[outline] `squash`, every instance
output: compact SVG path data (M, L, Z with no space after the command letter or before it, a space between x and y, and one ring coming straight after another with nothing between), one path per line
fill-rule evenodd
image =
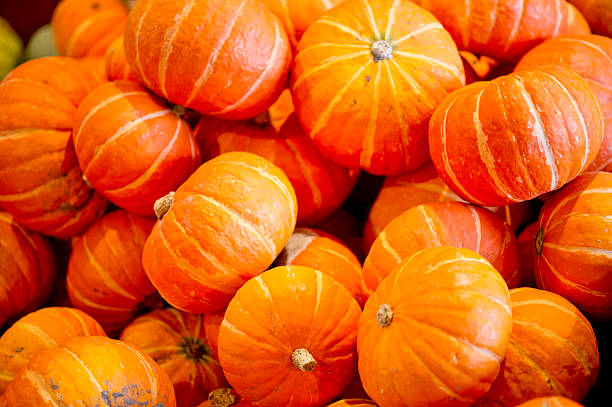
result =
M537 398L521 404L516 407L583 407L583 405L576 402L570 399L564 397L554 396L552 397L547 397Z
M594 34L604 35L609 37L612 36L612 4L607 0L569 0L585 17Z
M123 37L117 37L109 46L105 55L105 69L106 75L109 81L122 80L126 80L137 81L137 77L130 69L127 63L124 47L124 42Z

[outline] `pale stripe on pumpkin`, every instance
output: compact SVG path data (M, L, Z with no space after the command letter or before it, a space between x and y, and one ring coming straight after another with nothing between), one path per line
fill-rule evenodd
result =
M362 0L365 5L370 22L372 31L374 32L375 36L375 38L381 38L381 34L380 31L377 26L373 11L371 6L368 0Z
M307 72L302 72L299 77L295 80L293 87L295 89L300 86L303 81L311 75L315 73L325 69L337 62L341 62L347 60L359 57L371 55L369 49L362 51L329 57L323 61L314 68ZM300 57L302 54L300 51Z
M40 327L24 322L18 322L19 326L40 339L49 347L54 347L58 346L57 342L52 338L44 331Z
M408 146L411 138L408 134L409 130L409 126L406 124L406 120L404 119L401 107L399 101L395 81L390 69L390 64L384 64L389 80L391 87L393 99L393 104L397 119L397 123L399 123L402 146ZM406 150L404 147L404 153Z
M426 63L432 65L437 65L452 73L460 82L463 82L461 71L456 67L458 66L453 66L435 58L423 55L404 51L394 50L394 55L400 56L411 59Z
M549 227L552 221L556 219L556 213L568 204L570 201L581 198L585 195L590 194L612 194L612 188L594 188L590 189L579 191L567 197L561 201L556 204L554 209L549 213L547 221L543 228L545 230L549 230Z
M146 375L149 380L149 384L150 394L147 390L147 393L151 395L152 398L151 403L154 407L158 400L158 378L150 363L138 352L128 345L121 341L116 341L115 343L126 348L137 357L145 371Z
M390 244L386 236L386 230L384 230L379 234L378 238L380 241L382 246L387 252L393 256L397 263L399 263L402 261L402 257L399 254Z
M79 357L68 349L63 347L59 347L58 349L67 353L84 369L87 376L90 382L95 386L97 390L101 395L103 388L95 377L92 372Z
M424 104L427 109L433 111L435 108L435 101L430 97L430 93L428 90L424 89L420 82L416 80L401 67L397 61L393 59L388 59L389 64L384 65L393 65L402 78L407 82L411 89L413 93L420 97L420 102ZM401 120L404 121L405 119Z
M440 30L444 30L444 27L439 23L429 23L417 29L398 39L392 41L393 45L397 45L402 42L408 39L415 37L424 33L428 33L429 31ZM389 35L386 36L389 38Z
M391 40L390 35L394 22L395 24L395 19L398 6L401 4L401 0L394 0L394 1L388 15L387 27L386 27L384 39L388 41Z
M568 315L572 316L575 320L579 322L590 330L590 326L585 323L585 321L576 314L569 309L561 306L551 301L539 299L540 300L531 300L517 301L513 301L512 304L513 309L517 307L533 305L535 304L555 308L556 311L560 311ZM524 287L522 288L518 288L513 290L514 294L521 289L521 291L528 287Z
M586 247L566 246L552 243L546 241L543 246L550 249L563 251L573 253L579 253L587 255L599 256L603 256L612 259L612 250L604 249L600 248Z
M310 166L306 165L302 156L292 141L286 138L282 139L288 148L293 154L298 165L308 186L312 193L312 201L316 208L321 208L323 203L323 199L322 195L321 190L318 184L315 180Z
M612 59L609 54L604 51L601 47L594 43L577 38L569 37L561 37L554 40L557 41L562 41L578 43L595 50L603 56L612 64Z
M467 209L469 210L473 217L475 223L475 227L474 229L476 232L476 247L475 251L480 254L481 245L482 231L482 227L479 213L475 210L473 206L469 205L467 205ZM508 236L509 234L507 229L505 229L505 235Z
M565 285L569 286L578 291L591 295L598 297L605 297L610 295L610 293L595 290L573 281L562 275L549 261L543 253L539 258L543 260L548 268L557 279ZM542 288L547 289L545 281L542 280Z
M365 43L369 43L368 39L362 38L360 34L356 31L349 27L343 24L336 21L331 20L325 17L324 17L317 20L314 24L323 24L328 25L334 27L343 32L344 32Z
M146 3L145 9L140 18L137 24L137 28L135 34L135 42L136 46L134 47L135 51L135 58L137 65L138 70L140 74L140 78L148 88L152 88L151 82L147 77L143 68L143 64L141 60L140 49L140 36L143 22L146 17L151 9L155 0L147 0L147 5Z
M80 302L84 305L88 307L106 311L107 312L119 312L132 313L135 311L130 308L125 308L109 306L96 303L90 300L83 295L80 291L75 288L70 279L67 279L66 284L71 297L72 295L76 300Z
M108 9L95 14L84 20L75 30L68 41L67 46L65 51L65 55L71 57L76 43L81 37L81 33L82 34L93 24L97 22L97 20L102 20L106 19L113 18L117 15L121 15L124 13L120 10L114 9Z
M51 405L54 407L61 407L65 404L60 405L56 400L51 389L47 383L47 380L41 374L30 369L26 369L23 375L26 380L29 381L33 388L46 403Z

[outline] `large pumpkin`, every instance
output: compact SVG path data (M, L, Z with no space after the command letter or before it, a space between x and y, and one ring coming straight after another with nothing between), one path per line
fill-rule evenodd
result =
M177 402L180 407L194 407L206 399L210 391L227 384L220 365L214 356L208 343L203 325L203 318L201 314L187 314L172 308L161 309L136 318L122 333L120 339L126 342L137 346L145 352L164 369L169 376L174 386Z
M357 324L361 310L358 304L347 290L333 278L311 268L300 266L290 266L271 269L245 283L238 291L228 306L219 334L219 358L228 381L243 399L260 406L323 406L338 397L355 377L357 356L355 347Z
M166 300L176 308L193 313L207 313L222 309L228 304L238 288L251 278L266 270L282 250L292 233L296 223L297 207L294 190L286 176L280 169L265 159L251 153L239 152L229 152L221 155L205 163L181 185L172 198L168 197L164 200L165 208L157 212L162 219L157 223L146 242L143 255L143 265L152 282Z
M591 325L575 306L557 294L533 288L519 288L510 291L512 306L513 326L507 351L500 373L490 390L475 406L480 407L512 407L537 397L560 395L579 401L583 399L596 381L599 370L599 357L596 338Z
M31 313L18 320L0 337L0 395L5 391L7 386L15 377L18 371L25 366L38 352L55 347L67 339L78 336L105 336L104 330L93 318L83 312L73 308L59 307L48 307Z
M172 0L148 0L137 2L130 13L124 39L127 60L133 72L146 87L173 103L210 115L232 119L240 119L252 117L266 110L278 97L285 87L291 56L289 41L280 21L258 0L197 0L185 3Z
M505 354L512 327L511 303L507 286L497 271L482 257L467 249L441 247L422 250L400 264L370 297L359 321L358 339L359 371L365 390L378 405L387 407L468 406L488 391L498 373Z
M564 397L556 396L551 397L547 397L537 398L521 404L515 407L583 407L583 405L572 400Z
M535 274L538 287L561 295L569 300L590 316L594 318L608 320L612 318L612 235L610 231L612 227L612 174L605 172L590 172L580 176L561 190L551 195L542 208L538 222L538 230L536 236L536 255Z
M302 125L323 154L345 167L358 167L375 174L391 175L414 169L427 160L427 124L434 109L447 93L464 85L465 79L461 59L454 43L448 34L431 14L409 1L379 0L347 0L325 13L306 30L299 44L292 74L292 91L297 115Z
M604 35L609 37L612 36L612 3L607 0L569 0L569 2L576 6L584 16L588 22L594 34Z
M602 143L604 122L602 111L595 95L588 84L577 74L566 68L550 66L534 70L516 72L489 82L478 82L452 93L438 107L432 117L429 127L429 142L432 159L440 175L453 191L470 202L487 206L500 206L528 200L559 188L587 169L597 155Z
M41 351L35 355L25 368L20 371L0 399L0 407L46 407L50 405L57 406L142 406L177 407L172 384L167 375L145 352L123 342L100 336L87 336L70 338L57 347Z
M63 238L82 233L105 209L106 202L102 196L86 185L77 161L72 142L71 133L77 108L81 101L97 84L95 77L74 59L62 57L47 57L26 62L15 69L0 83L0 184L0 204L28 229L56 237Z
M83 100L77 112L73 138L79 163L87 180L108 199L120 207L140 215L154 216L153 206L156 200L175 190L200 164L199 151L188 124L158 99L152 96L136 83L127 81L115 81L98 87Z

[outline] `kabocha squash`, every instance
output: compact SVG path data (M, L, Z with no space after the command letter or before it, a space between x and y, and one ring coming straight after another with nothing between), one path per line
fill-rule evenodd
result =
M282 250L294 230L297 214L297 205L294 190L286 176L280 169L265 159L251 153L239 152L229 152L221 155L205 163L181 185L172 198L168 197L160 202L158 215L161 219L155 226L146 242L143 255L143 266L150 279L165 300L175 307L188 312L197 313L214 312L225 307L238 289L244 282L266 270Z
M429 125L429 143L432 160L439 174L454 192L470 202L487 206L500 206L528 200L559 188L587 169L595 158L602 144L604 122L601 108L590 86L577 74L566 68L549 66L527 71L522 71L498 78L490 82L478 82L452 93L436 108Z
M167 375L145 352L123 342L99 336L72 337L58 347L42 351L36 354L24 369L19 372L0 399L0 407L45 407L51 405L75 406L80 405L95 406L139 406L177 407L173 387Z
M76 158L71 136L76 110L81 101L97 84L95 77L74 59L62 57L47 57L26 62L15 69L0 83L0 190L0 204L27 228L55 237L63 238L82 233L105 209L107 203L102 196L86 185Z
M70 257L66 285L71 302L76 307L86 312L97 320L108 333L117 333L138 315L163 306L163 302L148 279L141 265L141 257L145 241L154 224L153 220L142 218L121 210L117 210L106 215L95 223L90 228L77 242Z
M516 407L583 407L583 405L576 402L570 399L563 397L555 396L553 397L544 397L531 400L527 402L521 404Z
M196 128L196 137L201 150L202 158L206 161L223 153L233 151L244 151L256 154L268 160L282 169L289 179L295 190L298 207L297 223L301 225L311 225L323 219L339 207L349 194L356 182L359 170L343 168L319 153L311 141L301 128L295 116L291 116L277 132L265 117L249 121L239 122L203 117Z
M376 405L373 401L369 400L361 399L343 399L329 405L328 407L359 407L372 406L376 406Z
M427 160L427 124L434 109L447 93L463 86L465 79L461 59L455 45L449 35L431 14L409 1L391 0L347 0L325 13L307 29L300 42L292 73L292 91L296 112L303 127L322 153L343 166L361 168L373 174L386 175L398 174L416 168Z
M96 56L103 57L112 41L122 36L128 16L128 10L120 0L62 0L57 6L53 14L51 23L56 46L61 55L78 58L89 56Z
M169 376L173 384L178 406L185 407L194 407L207 399L209 392L227 384L219 363L212 354L203 326L203 316L199 314L187 314L171 308L151 312L136 319L122 332L120 339L136 346L148 354Z
M256 116L266 110L278 97L285 88L291 57L289 41L280 21L260 2L253 0L197 0L185 3L172 0L149 0L137 2L130 13L124 38L126 55L129 67L145 86L171 102L206 114L229 119L242 119Z
M612 38L595 35L581 35L579 36L564 36L549 40L534 48L524 56L516 67L516 71L534 69L544 65L556 65L566 67L581 75L590 86L597 97L601 107L605 122L603 142L597 156L588 169L594 171L603 170L612 172L612 73Z
M612 36L612 3L606 0L569 0L569 2L576 6L584 16L588 22L594 34L604 35L609 37Z
M227 308L219 334L219 358L228 381L244 400L259 406L324 406L339 396L355 377L357 356L355 346L358 319L361 312L359 305L345 288L331 277L308 267L290 266L271 269L245 283L237 292Z
M528 226L522 231L517 240L519 257L522 271L522 281L520 285L522 287L536 287L534 271L536 259L536 235L538 231L538 223L534 222Z
M378 405L387 407L456 406L468 406L486 393L498 374L507 346L512 327L511 303L507 286L497 271L482 257L467 249L442 247L422 250L403 262L380 285L367 302L359 321L357 348L359 357L359 371L365 390Z
M537 397L560 395L579 401L583 399L594 384L599 372L599 358L596 337L590 324L577 308L564 298L554 293L533 288L520 288L509 291L512 304L513 328L505 358L499 375L488 393L474 405L478 407L512 407Z
M364 263L363 271L366 284L373 291L398 264L415 253L426 248L444 246L462 247L475 251L492 263L506 281L509 287L517 287L521 277L518 261L516 239L506 223L488 210L474 206L457 202L424 204L414 207L403 213L388 224L374 242Z
M137 77L130 69L125 56L124 43L123 37L119 37L110 44L105 55L105 67L106 75L109 81L122 80L128 80L137 81Z
M535 243L536 253L535 275L538 287L559 294L569 300L589 316L595 319L612 320L612 236L610 232L612 225L612 174L605 172L589 172L578 177L561 190L551 195L544 205L539 217Z
M78 160L85 177L101 193L118 206L139 215L154 216L154 202L177 188L200 164L199 151L188 124L159 100L148 93L136 83L127 81L113 81L97 88L84 99L77 111L73 137Z
M56 270L55 257L48 241L43 237L20 226L11 215L0 211L0 329L6 323L43 305L48 298L56 278Z
M0 395L5 391L7 386L21 368L25 367L30 360L40 351L52 348L70 338L80 336L106 336L104 330L93 318L81 311L73 308L59 307L48 307L31 313L18 320L0 337Z
M591 34L591 30L589 24L584 16L575 6L568 2L568 25L565 34L568 35L586 35Z

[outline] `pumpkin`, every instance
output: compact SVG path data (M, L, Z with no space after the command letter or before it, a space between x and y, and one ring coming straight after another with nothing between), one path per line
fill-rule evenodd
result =
M260 406L324 406L339 396L355 377L357 356L355 347L357 323L362 310L346 288L331 277L309 267L297 266L273 268L248 281L238 291L229 304L219 334L219 358L228 382L244 400Z
M556 65L566 67L581 75L590 86L599 101L605 121L603 142L598 154L587 170L594 171L604 170L612 172L612 74L612 38L594 35L581 35L579 36L564 36L546 41L533 49L523 57L517 66L516 70L524 70L535 69L543 65Z
M331 404L327 407L357 407L372 406L376 406L376 404L370 400L362 399L342 399Z
M101 84L107 82L107 79L105 69L105 62L104 58L100 57L88 57L79 59L80 64L90 71L95 78L98 84Z
M103 57L112 41L123 34L128 14L127 8L118 0L61 0L54 11L51 22L56 46L61 55L78 58L95 56Z
M582 405L570 399L564 397L556 396L551 397L547 397L537 398L521 404L516 407L583 407Z
M106 75L109 81L122 80L128 80L137 81L137 77L130 69L127 63L124 47L124 42L123 37L118 37L110 44L105 55L105 69Z
M478 56L470 52L462 50L460 53L466 75L466 85L480 80L484 80L492 71L496 67L500 65L500 62L486 56Z
M594 384L599 371L599 358L596 337L590 324L577 308L564 298L554 293L533 288L520 288L509 291L512 304L513 327L505 358L499 375L488 393L476 403L477 407L515 406L536 397L560 395L579 401L583 398Z
M0 251L0 329L6 322L10 323L16 318L43 305L49 296L56 278L55 256L49 243L46 239L38 234L27 230L17 223L11 215L5 212L0 212L0 234L1 238Z
M270 123L274 129L278 132L287 120L294 112L294 107L291 92L287 87L281 94L275 103L271 105L267 112L268 117Z
M359 321L357 344L359 359L359 373L366 391L378 405L387 407L412 406L469 406L487 392L498 373L507 348L512 326L511 302L507 286L500 275L489 262L476 253L464 248L438 247L421 250L404 261L383 281L368 300Z
M0 17L0 80L3 78L17 65L23 51L23 44L20 37L12 28L8 21Z
M139 215L154 216L153 206L156 200L175 190L200 164L199 152L188 124L179 118L173 111L134 82L126 81L115 81L98 87L83 100L77 112L73 138L79 163L87 180L108 199L120 207Z
M203 322L203 327L205 334L206 340L208 344L211 349L212 354L218 361L218 336L222 321L225 313L225 309L223 309L212 313L204 314L202 322Z
M4 209L12 214L17 221L29 229L51 236L63 238L82 233L106 208L106 200L85 184L76 158L71 136L76 110L81 101L97 84L94 76L73 59L62 57L47 57L26 62L15 69L0 83L0 184L0 203Z
M450 3L446 0L415 0L415 3L430 11L450 33L459 48L476 54L480 54L504 61L515 62L525 53L539 43L549 38L555 37L566 32L568 23L568 8L565 0L502 0L493 2L488 0L470 0Z
M54 405L72 406L83 405L85 399L88 406L142 406L177 407L173 387L166 373L143 351L126 343L100 336L72 337L57 347L41 351L32 358L25 368L20 371L0 399L0 407L40 407Z
M439 174L454 192L470 202L485 206L500 206L528 200L561 187L588 168L595 158L601 146L604 126L602 111L595 95L588 84L577 74L566 68L550 66L533 70L516 72L487 82L474 83L449 95L436 109L429 124L429 143L432 160Z
M542 208L538 221L538 229L535 241L536 254L535 275L538 287L562 295L594 319L608 320L612 318L612 235L609 230L612 226L611 208L612 174L605 172L589 172L578 177L561 190L551 195Z
M218 388L209 393L208 399L199 405L197 407L229 407L233 406L238 407L249 407L252 406L248 403L240 400L240 396L234 392L232 388Z
M509 287L516 287L521 279L521 275L517 257L516 239L507 224L489 211L483 208L457 202L434 202L414 207L406 211L389 223L376 238L364 263L363 271L365 282L372 291L382 282L399 263L422 249L443 246L463 247L475 251L492 263L507 282Z
M519 257L522 271L522 280L520 286L523 287L536 287L534 272L536 258L535 243L535 239L538 229L538 225L536 221L526 227L519 235L517 241Z
M612 36L612 4L607 0L569 0L585 17L593 33L608 36L608 37Z
M156 224L146 242L142 260L145 271L164 299L176 308L193 313L207 313L219 310L225 307L238 289L246 281L267 269L284 247L293 231L296 222L297 206L294 190L283 171L265 159L253 154L244 152L231 152L222 154L199 167L175 192L159 202L157 214L162 219Z
M347 288L360 305L364 305L371 292L364 282L361 264L349 248L331 235L319 230L310 228L297 228L275 262L275 266L289 266L294 265L310 267L320 271L332 277Z
M320 154L311 141L301 128L296 118L292 115L278 132L274 129L268 120L239 122L203 117L196 128L196 136L204 162L229 151L247 151L265 158L282 169L289 179L295 190L298 207L297 223L301 225L311 225L323 219L339 207L349 194L357 180L358 170L343 168Z
M568 25L565 35L586 35L591 34L591 30L589 25L587 21L580 11L573 5L568 2Z
M149 355L167 373L173 384L178 405L182 407L195 407L207 398L209 392L219 387L227 384L219 363L211 352L211 348L207 342L201 314L187 314L171 308L157 310L139 317L124 329L121 335L120 340L137 346Z
M108 333L116 333L138 315L149 311L149 309L163 306L161 299L145 274L141 264L141 257L146 238L153 226L153 221L147 218L142 218L121 210L116 210L106 215L91 226L79 240L74 248L70 257L66 285L71 302L77 308L86 312L97 320Z
M411 2L395 0L348 0L326 12L306 30L299 44L292 72L291 86L296 113L303 127L323 154L345 167L358 167L376 175L394 175L416 168L427 160L427 124L437 104L451 91L464 86L465 78L458 50L449 35L432 15Z
M197 0L186 3L169 0L138 1L130 13L124 39L126 56L130 68L145 86L171 102L204 114L231 119L243 119L256 116L266 110L278 97L285 87L291 58L289 41L280 21L260 2L253 0Z
M5 391L7 386L21 368L25 367L30 360L40 351L52 348L70 338L78 336L105 336L104 330L93 318L83 312L73 308L59 307L48 307L28 314L17 321L0 337L0 395Z

